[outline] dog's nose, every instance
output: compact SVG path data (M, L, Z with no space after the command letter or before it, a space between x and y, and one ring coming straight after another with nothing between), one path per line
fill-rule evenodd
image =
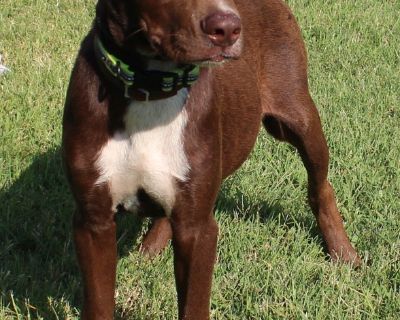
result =
M241 31L241 21L239 17L233 13L217 12L208 16L201 22L201 26L204 33L207 34L212 43L217 46L223 47L227 47L232 45L239 39Z

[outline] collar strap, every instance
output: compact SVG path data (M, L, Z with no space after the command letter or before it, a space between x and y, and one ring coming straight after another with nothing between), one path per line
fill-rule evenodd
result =
M104 46L97 35L94 40L95 44L95 50L96 56L103 70L114 78L116 82L123 85L125 98L134 98L138 100L149 100L160 99L175 95L180 88L192 86L199 76L200 70L199 66L191 65L186 65L182 67L173 69L169 72L150 70L134 70L133 67L110 53Z

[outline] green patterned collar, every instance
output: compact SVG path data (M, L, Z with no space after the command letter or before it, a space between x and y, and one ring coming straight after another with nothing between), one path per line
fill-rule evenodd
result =
M141 94L144 98L138 100L152 100L175 95L179 89L186 87L190 87L198 78L200 71L199 66L191 65L186 65L172 70L168 72L152 70L136 70L131 66L109 52L104 46L100 39L96 35L95 40L95 51L97 59L102 69L121 85L124 90L124 97L128 99L132 98L135 99Z

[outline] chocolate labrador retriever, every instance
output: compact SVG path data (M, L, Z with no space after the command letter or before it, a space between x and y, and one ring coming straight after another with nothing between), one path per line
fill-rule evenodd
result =
M360 259L350 243L335 201L334 191L327 180L328 164L328 151L317 110L308 91L306 54L298 26L289 8L280 0L99 0L92 29L82 43L72 74L66 101L63 125L63 150L67 174L77 206L74 218L74 238L84 286L83 319L113 319L114 293L117 256L115 214L120 210L134 212L153 218L152 226L143 240L141 249L145 254L155 255L172 239L179 312L179 319L209 319L210 294L213 266L215 262L218 228L213 216L213 207L222 181L243 163L254 145L261 122L273 137L290 143L298 149L308 173L309 184L308 189L309 201L332 259L359 264Z

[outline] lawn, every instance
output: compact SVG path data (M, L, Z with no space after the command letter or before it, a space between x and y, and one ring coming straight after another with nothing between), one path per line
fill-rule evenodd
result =
M311 91L320 112L331 153L330 179L336 190L339 207L344 217L350 238L362 256L364 263L360 270L331 263L324 252L316 224L306 201L306 173L294 149L287 145L275 141L264 132L260 132L256 147L248 160L239 171L225 182L216 207L216 215L220 228L219 246L212 293L212 319L400 319L400 4L398 0L328 1L289 0L290 4L300 24L308 48ZM64 99L69 76L80 41L89 28L94 14L94 0L0 0L0 53L11 71L0 78L0 319L78 319L81 298L79 273L71 239L71 217L73 203L63 174L60 157L61 122ZM173 319L177 316L171 248L153 261L145 260L135 249L147 225L130 216L120 216L118 236L119 252L116 319Z

